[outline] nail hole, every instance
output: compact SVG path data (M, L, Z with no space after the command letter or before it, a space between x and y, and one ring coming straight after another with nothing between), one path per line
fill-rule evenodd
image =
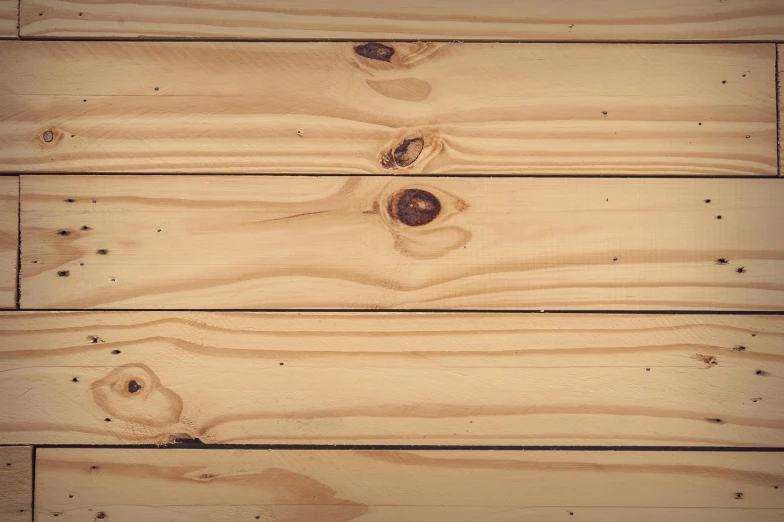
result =
M743 267L738 267L735 271L738 273L745 273L746 271L747 270Z
M76 383L80 382L79 381L77 377L73 377L75 378L72 378L72 382Z
M704 202L707 203L711 203L711 199L705 199Z
M122 352L119 350L115 349L114 351L113 349L111 353L115 355L117 354L121 354Z
M70 231L66 230L59 230L58 232L57 230L57 235L63 236L67 236L70 235Z
M57 275L60 277L67 277L70 275L70 271L66 270L61 270L63 271L58 271Z
M108 254L108 250L106 249L99 249L98 251L97 249L97 254L102 255L106 255Z
M716 261L716 263L720 265L724 265L729 263L729 260L725 258L718 258Z
M735 499L742 499L744 498L744 494L741 492L736 492L734 496Z
M107 417L107 418L104 419L105 422L111 422L111 419Z
M734 351L738 351L741 352L746 350L746 347L742 345L738 345L733 348Z
M716 218L716 219L721 220L722 218L722 216L721 215L717 215Z

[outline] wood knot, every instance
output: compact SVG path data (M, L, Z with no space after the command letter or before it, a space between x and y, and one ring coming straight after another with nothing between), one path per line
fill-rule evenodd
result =
M424 140L421 136L403 140L396 148L384 154L381 160L381 165L387 169L408 167L416 161L424 149Z
M54 133L50 130L48 130L43 133L42 137L44 141L44 142L48 143L52 142L54 138Z
M394 48L377 42L370 42L354 46L354 52L359 55L365 58L379 61L390 62L392 57L395 53Z
M128 389L129 393L135 393L141 389L142 389L142 387L137 381L132 379L128 383Z
M388 205L388 212L390 216L404 224L413 227L425 225L431 222L438 216L441 211L441 204L437 197L427 191L420 189L404 189L394 194L390 199Z

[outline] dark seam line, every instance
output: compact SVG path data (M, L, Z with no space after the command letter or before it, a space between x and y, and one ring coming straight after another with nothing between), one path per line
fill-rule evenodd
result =
M344 444L216 444L190 443L174 443L167 445L144 444L134 445L108 444L38 444L33 447L42 448L77 449L81 448L112 449L154 449L158 450L177 449L258 450L383 450L394 451L398 450L467 451L603 451L626 452L719 452L742 453L777 453L784 452L784 447L751 447L699 446L572 446L542 445L536 446L514 445L397 445L374 444L370 445Z
M39 36L22 37L20 28L19 32L21 40L30 41L47 41L70 42L93 41L145 43L183 42L194 43L200 42L227 43L357 43L372 42L397 43L432 43L487 44L546 44L605 45L626 44L655 45L711 45L724 44L747 45L758 45L784 42L784 39L763 39L759 40L749 39L725 40L720 39L690 40L582 40L544 39L538 40L516 39L467 39L458 37L446 38L424 38L374 39L371 34L366 38L337 38L325 37L276 39L272 38L235 38L174 36L164 37L146 36L138 37L116 36L95 36L73 37Z
M32 459L31 480L32 484L31 505L31 519L29 520L35 521L35 503L36 481L36 474L37 456L36 452L37 448L34 444L32 447Z
M418 313L429 314L541 314L606 315L728 315L751 316L784 316L784 311L755 311L743 310L737 311L681 310L533 310L453 309L397 309L381 310L377 309L305 308L268 309L260 308L111 308L23 308L16 311L33 313L50 312L118 313L137 312L179 313L183 312L206 313L255 313L264 314L301 313L306 314L329 313L342 313L349 314L370 313L389 314L387 313L406 314Z
M17 257L16 261L17 265L16 270L15 306L17 310L21 310L21 244L22 240L21 217L21 203L22 199L21 194L21 176L17 177L18 193L18 220Z
M583 175L575 174L449 174L427 173L414 174L404 173L369 173L357 174L335 173L241 173L224 172L204 173L176 172L153 173L143 172L72 172L62 171L40 172L18 172L0 173L0 176L84 176L98 177L103 176L128 177L229 177L296 177L319 178L342 177L377 178L444 178L463 179L467 178L500 179L545 179L552 178L585 179L627 180L654 179L713 180L725 180L776 179L778 174L756 175L679 175L675 174L659 175L624 175L590 174Z
M17 22L16 26L17 34L17 39L21 39L21 4L22 0L18 0L17 5Z

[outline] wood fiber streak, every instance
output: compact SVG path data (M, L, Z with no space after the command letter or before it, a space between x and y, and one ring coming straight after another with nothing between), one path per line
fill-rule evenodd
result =
M294 451L74 449L47 449L38 450L36 512L45 521L56 513L69 522L92 522L100 515L111 522L168 522L236 520L288 522L316 520L330 522L364 521L385 522L415 521L464 522L483 520L497 522L586 520L596 522L623 520L649 522L775 522L784 514L784 466L782 454L723 453L475 451Z
M0 447L0 519L4 522L32 522L32 501L33 485L32 476L33 462L32 447L18 446L16 447Z
M396 43L70 42L0 42L0 172L258 173L411 174L664 175L776 175L775 44L653 45Z
M784 221L784 186L778 180L618 179L567 179L348 177L24 176L22 186L21 307L26 308L334 309L689 310L747 310L776 311L784 309L784 229L773 224Z
M14 312L0 315L0 395L15 398L0 411L0 442L47 444L159 444L181 439L226 444L595 445L784 446L784 390L780 384L784 366L784 318L778 316L514 314L410 314L135 312Z
M184 2L169 0L22 0L22 33L23 37L70 38L130 38L313 39L420 39L525 41L538 40L567 41L625 41L784 40L784 5L777 0L568 0L555 2L539 0L495 0L480 2L472 0L453 0L424 3L411 0L388 0L384 2L369 2L357 0L301 0L294 2L283 0L191 0Z
M16 294L19 228L19 177L0 177L0 309L7 309L16 307Z

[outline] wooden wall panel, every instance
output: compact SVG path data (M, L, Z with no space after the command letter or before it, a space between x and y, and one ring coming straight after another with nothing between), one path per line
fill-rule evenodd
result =
M93 308L278 309L307 308L386 309L429 309L784 310L784 230L771 224L784 221L784 185L777 180L613 179L574 179L353 177L24 176L22 184L22 246L21 303L23 308Z
M0 177L0 309L14 308L16 304L16 293L18 254L19 222L19 177Z
M206 443L301 444L581 445L784 446L784 392L780 377L784 372L784 316L541 314L312 314L125 312L14 312L0 315L0 395L15 398L0 411L0 442L46 444L165 443L178 438L197 438Z
M191 0L187 2L139 0L121 2L116 0L22 0L22 35L28 37L195 38L282 39L395 39L605 41L688 40L784 40L784 5L778 0L604 0L569 0L554 2L539 0L494 0L488 1L454 0L425 3L408 0L390 0L383 2L363 2L359 0L301 0L297 2L282 0L233 0L227 1Z
M777 453L563 452L503 451L297 451L74 449L48 449L38 450L36 512L45 521L57 513L68 522L93 522L99 514L112 522L210 520L319 521L403 521L466 522L480 519L496 522L531 520L554 522L564 520L670 522L772 522L784 516L784 455Z
M18 38L18 21L19 14L18 10L19 0L0 0L0 39L13 38Z
M18 446L16 447L0 447L0 519L4 522L32 522L32 515L33 479L32 481L33 459L32 447Z
M776 175L775 45L650 45L395 43L362 43L62 42L0 42L0 112L5 116L0 131L0 172L42 172L373 173L675 175Z

